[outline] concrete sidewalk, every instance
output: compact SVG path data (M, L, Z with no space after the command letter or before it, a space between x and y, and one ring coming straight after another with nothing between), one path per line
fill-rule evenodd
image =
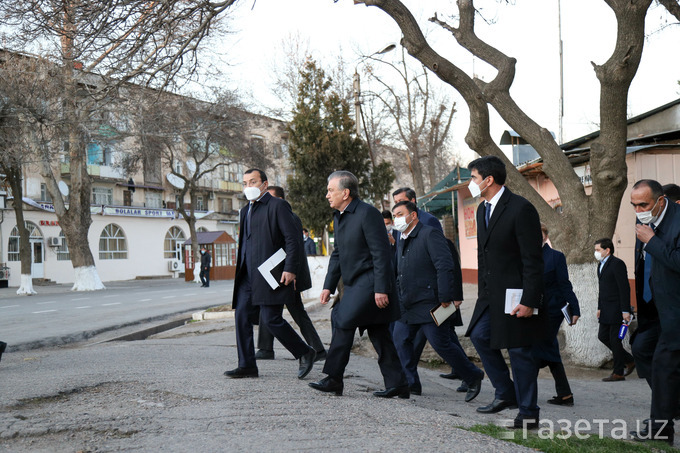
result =
M454 392L460 381L448 381L437 376L449 368L420 370L424 394L407 400L373 398L372 392L384 386L368 340L356 338L357 351L364 355L353 354L346 371L344 396L337 397L312 390L307 384L324 376L319 362L305 380L296 379L298 362L276 342L276 360L259 362L259 379L230 380L221 374L237 365L233 317L192 323L137 341L101 342L110 338L98 337L87 343L6 354L0 364L0 451L18 452L129 451L461 451L531 451L509 443L459 429L485 423L503 424L515 417L516 409L486 416L474 410L493 400L493 390L487 378L477 399L465 404L463 394ZM605 383L600 380L608 371L566 367L577 404L572 407L555 407L544 402L555 394L551 376L540 374L539 389L543 434L574 431L577 422L580 434L619 436L636 427L637 420L648 417L650 393L645 381L632 377L623 382ZM310 315L326 345L330 340L330 309L311 300ZM463 318L467 322L474 303L468 302L463 305ZM466 301L474 300L475 285L466 285ZM509 435L522 436L522 431L511 431Z

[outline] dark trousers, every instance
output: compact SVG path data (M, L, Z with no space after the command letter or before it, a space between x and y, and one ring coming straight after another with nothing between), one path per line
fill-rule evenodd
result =
M530 346L525 347L507 348L513 374L512 380L507 365L501 351L490 347L490 316L487 308L476 324L471 333L470 338L476 349L482 361L486 373L495 389L495 398L517 402L520 414L531 417L539 417L539 408L537 404L537 386L538 366L532 355L532 350Z
M413 341L413 347L415 356L419 358L422 356L422 353L428 341L422 329L417 332L415 337ZM450 338L453 343L462 349L462 346L459 341L458 336L455 330L453 323L449 322L449 328ZM455 368L452 365L452 373L455 372Z
M664 432L673 432L673 419L676 414L678 406L678 401L680 397L680 350L671 350L665 340L661 337L658 342L654 353L652 365L652 397L650 417L653 421L669 421Z
M291 316L299 328L302 335L307 343L317 352L323 352L325 348L309 316L304 307L300 292L296 291L294 302L285 305ZM257 348L260 350L273 351L273 347L274 337L270 331L265 327L265 323L260 320L260 327L258 330Z
M614 363L613 373L619 375L623 375L625 365L634 361L633 357L623 348L622 340L617 337L621 324L600 324L598 334L598 339L608 348L612 351Z
M377 324L366 327L371 342L378 355L378 362L386 388L400 387L408 384L403 371L394 344L390 335L388 324ZM342 381L345 369L348 363L356 329L344 329L333 327L332 337L324 367L323 372L333 378Z
M248 368L256 367L253 333L253 314L255 309L252 304L252 294L250 280L245 272L237 293L237 302L235 314L236 335L239 360L239 367ZM297 359L309 352L309 347L282 316L283 305L260 305L260 321L289 352Z
M199 277L201 281L204 286L209 286L210 281L209 268L207 269L201 268L201 270L199 274Z
M417 370L420 354L416 355L414 341L420 331L428 342L429 341L436 353L442 357L461 377L466 383L471 384L480 377L481 371L468 358L461 347L451 341L450 329L448 320L439 327L433 322L422 324L405 324L398 320L395 324L393 334L394 342L408 381L411 386L421 386Z
M650 387L652 386L652 363L655 351L659 338L661 328L658 320L651 325L645 326L644 330L640 329L634 333L633 340L631 343L632 354L634 358L638 375L642 378L645 378Z
M532 348L532 353L540 368L547 366L552 374L555 384L556 393L558 397L564 397L572 395L572 392L568 380L564 366L561 359L557 337L561 325L564 319L561 312L559 312L559 317L549 316L548 320L549 330L549 336L545 339L534 344Z

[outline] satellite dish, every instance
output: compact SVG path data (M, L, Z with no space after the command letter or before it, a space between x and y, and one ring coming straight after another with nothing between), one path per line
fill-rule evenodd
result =
M174 187L178 189L183 189L185 185L185 183L183 179L176 175L171 173L169 173L166 177L169 183Z
M196 168L196 164L193 160L189 160L185 162L187 167L191 172L195 172L197 167Z
M58 186L59 190L63 196L67 197L69 194L69 188L67 184L63 181L59 181Z

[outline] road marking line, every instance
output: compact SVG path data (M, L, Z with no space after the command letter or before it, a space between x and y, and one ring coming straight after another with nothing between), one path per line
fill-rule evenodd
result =
M82 306L78 307L74 307L77 309L84 309L91 308L91 306Z
M48 301L46 302L40 302L36 304L38 305L43 305L56 303L56 301Z
M11 305L9 306L4 306L0 307L1 308L11 308L20 307L20 305Z
M119 302L114 303L103 304L100 306L107 306L118 305L122 304Z
M153 299L143 299L139 300L139 302L143 302L150 301Z
M163 299L175 298L176 296L173 295L171 296L165 296L161 298Z
M107 296L103 296L102 298L106 298L117 297L117 295L105 295Z
M88 300L90 299L90 297L86 297L84 298L76 298L70 300L72 301Z
M197 294L198 293L189 293L185 294L185 296L193 296Z
M45 311L41 311L33 312L33 314L39 314L44 313L55 312L58 310L43 310Z

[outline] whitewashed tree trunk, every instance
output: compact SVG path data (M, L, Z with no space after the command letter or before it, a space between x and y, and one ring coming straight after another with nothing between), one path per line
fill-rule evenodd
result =
M193 282L197 283L201 283L200 274L201 266L200 261L196 261L195 263L194 272L194 278Z
M569 277L580 305L581 316L575 326L570 327L563 323L562 328L565 334L565 351L573 363L577 365L599 367L612 358L611 351L602 344L598 339L599 324L596 316L599 285L597 275L596 263L589 263L585 264L568 264Z
M102 290L106 289L99 276L95 266L84 266L80 267L74 268L75 279L74 284L71 290L74 291L89 291Z
M21 283L19 288L17 291L17 295L25 295L30 296L38 293L33 289L32 276L31 274L21 274Z

